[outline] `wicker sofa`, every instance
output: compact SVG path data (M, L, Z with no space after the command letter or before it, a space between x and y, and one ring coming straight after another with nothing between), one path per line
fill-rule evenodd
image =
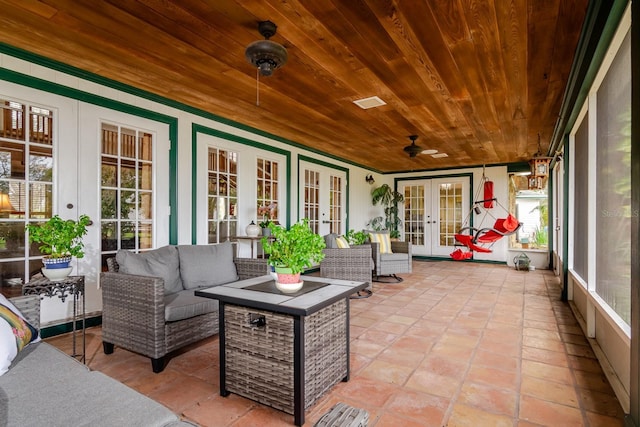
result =
M164 369L166 355L173 351L218 333L218 301L195 296L195 290L268 274L266 259L235 258L233 246L229 241L218 245L189 245L169 246L138 254L127 251L118 251L116 258L107 259L108 271L102 273L100 281L103 303L102 326L103 347L106 354L114 353L114 345L147 356L151 358L153 372L158 373Z
M83 364L46 342L34 342L25 347L13 360L8 371L0 376L0 426L16 427L43 426L91 426L95 427L118 426L194 426L186 422L167 408L121 383L97 371L91 371ZM38 328L40 319L40 297L36 295L14 297L9 300L32 326Z

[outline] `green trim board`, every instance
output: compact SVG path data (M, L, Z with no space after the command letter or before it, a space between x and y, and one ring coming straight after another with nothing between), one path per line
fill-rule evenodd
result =
M0 42L0 52L26 61L108 87L117 90L189 113L204 118L277 141L291 146L311 152L361 168L378 173L382 171L375 170L350 160L333 155L279 136L214 114L174 100L104 77L18 48Z
M71 332L73 331L73 321L68 322L52 326L46 327L40 329L40 338L47 338ZM100 314L99 316L87 317L85 320L85 329L90 327L99 326L102 324L102 317ZM82 328L82 320L76 320L76 333L80 332L81 334Z
M192 123L192 185L192 215L191 228L192 244L196 244L197 240L197 196L198 168L196 160L197 156L198 140L198 133L215 137L248 146L282 155L286 158L286 166L285 171L287 183L285 187L287 200L291 201L291 152L262 143L214 129L200 124ZM286 226L291 223L291 210L290 203L287 203L285 216Z
M325 161L313 158L303 155L298 155L298 165L297 169L298 176L297 181L299 190L300 176L300 163L303 161L325 167L331 169L339 170L345 173L346 177L346 185L345 189L346 193L346 204L345 209L347 213L347 217L345 223L345 230L349 230L350 194L350 170L346 168L329 163ZM297 198L297 205L298 209L297 216L299 220L301 215L300 208L300 202L299 197L300 191L298 191Z
M452 261L452 259L448 257L444 256L439 257L433 256L425 256L419 255L421 256L414 256L411 258L415 261L424 262L433 262ZM507 262L503 261L485 260L469 259L464 260L458 260L454 262L458 263L462 262L473 263L488 264L503 265L507 265Z
M171 208L169 236L169 241L172 245L177 243L177 226L178 222L177 207L177 155L178 133L178 119L167 115L79 90L3 68L0 68L0 80L9 82L84 102L139 117L169 125L170 150L169 157L169 179L170 183L169 194L169 201Z

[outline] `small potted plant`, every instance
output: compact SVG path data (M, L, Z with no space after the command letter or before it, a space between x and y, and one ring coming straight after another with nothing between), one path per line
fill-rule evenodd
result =
M30 242L41 243L39 250L44 254L43 261L45 268L43 268L43 274L49 278L55 277L60 279L66 277L70 272L72 268L68 266L72 257L80 258L84 258L84 245L82 239L87 232L86 228L91 222L90 218L86 215L81 215L77 221L71 220L63 220L57 214L44 223L31 223L26 225ZM53 272L50 270L63 270Z
M269 225L273 223L273 219L276 215L277 203L271 203L270 205L264 206L260 206L258 209L258 215L262 215L262 221L259 222L259 227L261 227L263 236L269 236L270 232Z
M278 278L276 285L285 284L293 285L289 288L298 288L290 292L299 290L302 285L300 274L306 268L320 262L324 257L323 251L325 244L324 239L319 235L314 233L309 226L309 220L305 218L287 229L273 223L269 224L272 240L265 236L261 240L265 254L269 255L268 263L275 268Z
M366 243L368 238L368 234L363 231L357 231L350 229L345 233L345 237L351 246L356 246L361 245Z

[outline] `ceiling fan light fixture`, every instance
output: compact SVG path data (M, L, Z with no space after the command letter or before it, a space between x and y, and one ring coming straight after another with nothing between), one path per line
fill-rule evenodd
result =
M411 145L404 147L404 151L408 153L410 158L414 158L415 157L424 150L423 148L415 144L415 142L418 137L418 135L410 135L409 138L412 141Z
M280 68L287 62L288 56L287 50L281 45L268 39L276 33L277 27L272 21L261 21L258 25L258 30L265 39L256 41L248 45L245 51L245 57L250 64L257 68L262 76L271 76L276 69Z

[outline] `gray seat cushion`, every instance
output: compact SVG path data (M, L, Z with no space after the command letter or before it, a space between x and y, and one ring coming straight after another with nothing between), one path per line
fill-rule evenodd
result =
M176 293L183 289L180 272L178 252L175 246L166 246L157 249L137 254L126 250L119 250L116 255L116 260L119 266L119 272L135 275L158 277L162 278L164 282L165 295Z
M381 261L404 261L408 260L408 254L406 253L381 253L380 256Z
M174 294L164 296L165 310L165 321L177 321L208 313L214 312L218 310L218 301L213 299L195 296L193 290L184 290Z
M227 241L223 243L212 245L179 245L178 248L180 269L180 273L184 289L195 289L215 286L236 281L239 279L234 261L232 243Z
M29 345L16 358L9 371L0 378L0 425L36 427L45 426L112 426L123 425L166 426L180 423L179 418L167 408L117 381L98 372L91 372L82 364L47 343L42 342Z

